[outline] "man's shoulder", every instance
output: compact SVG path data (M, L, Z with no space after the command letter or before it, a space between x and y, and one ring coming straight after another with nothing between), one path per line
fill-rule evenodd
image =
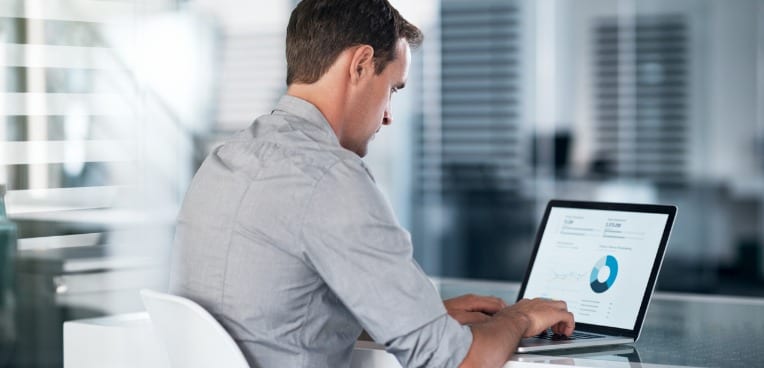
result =
M298 176L307 176L316 181L335 169L365 172L365 167L361 159L354 153L343 148L330 137L326 137L326 131L316 128L312 123L293 115L263 115L255 120L249 127L235 134L214 149L210 156L231 170L244 173L253 178L262 178L269 175L279 175L283 177Z

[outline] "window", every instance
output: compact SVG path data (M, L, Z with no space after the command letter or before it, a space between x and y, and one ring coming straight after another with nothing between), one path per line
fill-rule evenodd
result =
M532 219L531 202L523 192L531 174L526 134L523 129L523 64L522 23L526 19L519 1L475 1L443 0L440 8L439 121L424 121L416 148L414 191L414 241L426 271L435 275L500 279L518 279L528 263L523 251L514 246L524 244L516 239L531 237L532 226L528 221ZM495 267L482 267L492 260Z
M520 137L520 95L519 70L520 36L518 8L511 2L501 1L443 1L441 9L441 125L433 129L425 129L421 135L420 151L419 192L441 191L444 197L481 193L488 196L488 201L515 195L520 188L520 182L525 175L523 150Z
M691 135L688 128L689 92L688 28L686 18L680 15L663 15L659 16L638 16L628 23L616 17L604 17L597 20L593 27L595 84L594 93L597 127L597 150L594 163L595 172L609 176L636 178L646 178L661 184L681 184L686 182L689 169L688 155Z
M166 283L166 258L172 239L176 211L194 169L191 157L197 137L205 132L212 113L214 26L195 16L177 10L175 2L134 0L116 1L84 0L14 0L0 2L0 183L7 184L6 204L9 215L18 225L19 238L16 262L16 317L11 321L0 321L0 325L14 327L16 332L0 331L0 338L15 338L17 366L61 366L61 325L64 320L143 309L137 291L141 287L163 288Z

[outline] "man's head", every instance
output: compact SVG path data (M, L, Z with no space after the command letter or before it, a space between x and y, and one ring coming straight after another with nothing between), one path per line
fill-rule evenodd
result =
M402 38L406 40L410 47L415 48L422 42L422 33L418 28L407 21L385 0L302 0L292 12L287 29L286 49L287 67L287 86L295 82L309 84L317 82L335 61L341 52L352 46L369 45L374 49L374 60L377 74L381 73L390 61L394 60L397 41Z
M390 95L406 83L410 59L410 48L420 45L422 38L421 31L407 21L385 0L302 0L292 13L287 30L287 82L290 93L307 99L319 108L329 121L343 147L364 157L368 143L381 126L391 124Z

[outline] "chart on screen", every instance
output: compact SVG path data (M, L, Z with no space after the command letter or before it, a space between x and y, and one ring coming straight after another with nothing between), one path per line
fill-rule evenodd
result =
M646 285L660 244L662 233L668 218L667 214L628 212L566 208L552 208L541 241L525 293L528 298L539 297L564 300L578 322L596 324L628 329L633 328Z

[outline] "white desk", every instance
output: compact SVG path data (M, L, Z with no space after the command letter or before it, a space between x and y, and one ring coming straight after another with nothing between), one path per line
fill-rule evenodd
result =
M64 327L64 368L131 368L135 367L150 368L170 368L169 360L153 332L148 313L142 312L65 322ZM614 355L634 352L628 347L623 346L610 351L603 351L580 353L578 357L564 356L516 355L503 368L532 367L595 367L600 368L639 367L646 368L667 367L671 366L628 362L628 359ZM393 355L384 351L382 346L371 342L360 341L356 344L351 363L351 368L402 368ZM595 355L603 356L612 355L611 360L593 359L586 358Z
M764 362L764 351L761 347L764 334L764 298L714 296L687 294L673 294L656 292L647 312L640 339L632 346L625 345L608 348L551 352L549 356L515 355L509 367L526 367L525 362L546 364L552 366L621 367L760 367ZM440 279L435 281L443 299L468 293L498 296L509 302L515 301L520 284L507 282L488 282L453 279ZM624 349L633 349L633 353L617 352Z
M641 338L636 344L553 352L545 355L517 354L504 367L606 367L610 368L703 367L759 367L764 361L764 351L761 347L761 338L764 334L764 300L753 298L737 298L667 294L657 293L647 314ZM115 316L67 322L64 326L64 368L117 367L130 367L167 368L169 364L152 330L146 313L135 313ZM499 296L508 301L514 300L518 287L517 283L467 281L443 279L434 281L443 298L470 293ZM352 367L383 368L401 368L395 359L377 345L360 341L354 352Z
M149 316L146 312L142 312L64 322L64 368L170 368L169 360L158 339L154 334ZM351 368L402 368L394 356L385 352L378 345L367 342L359 342L353 354Z

